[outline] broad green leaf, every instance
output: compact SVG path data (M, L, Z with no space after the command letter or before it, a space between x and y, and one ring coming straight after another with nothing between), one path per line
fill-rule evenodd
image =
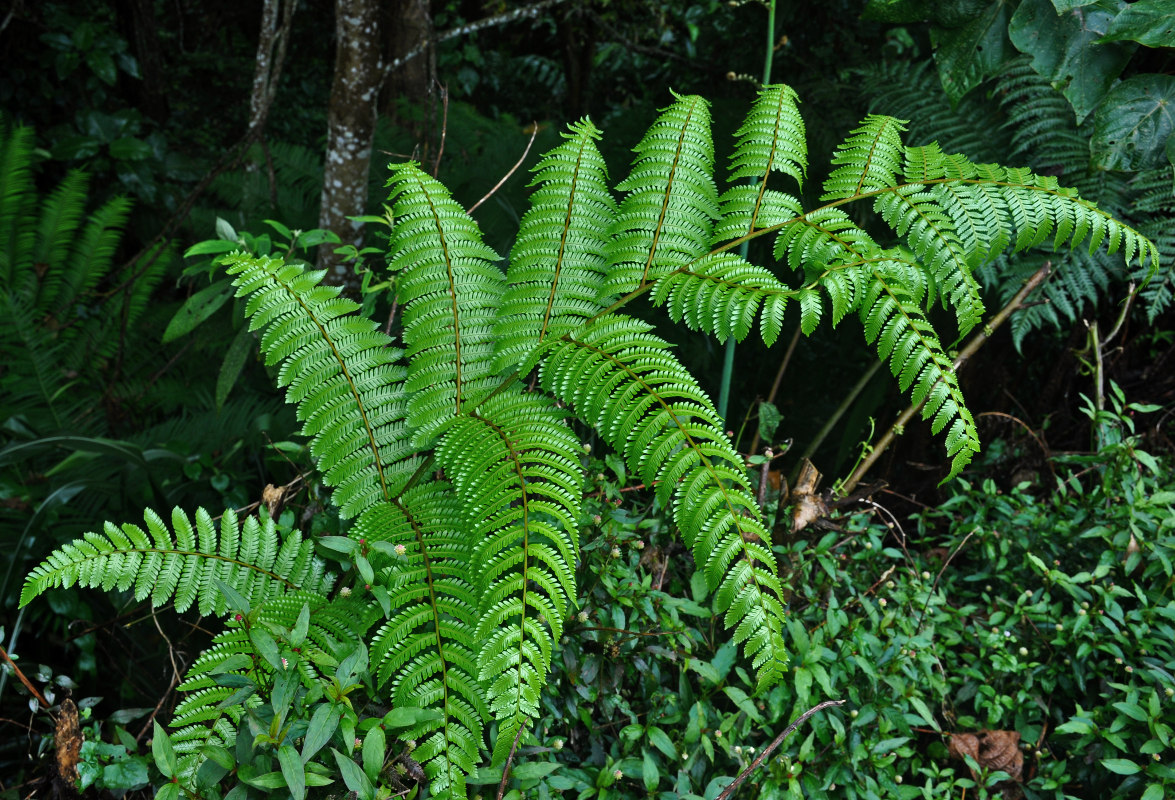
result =
M642 776L644 784L647 790L651 792L655 790L660 780L660 772L655 759L650 752L646 749L643 754Z
M1008 31L1010 4L1005 0L996 0L987 4L966 22L954 27L946 27L948 18L938 14L941 27L934 27L931 32L939 74L944 90L954 104L969 91L997 71L1013 53L1008 44Z
M380 771L382 767L386 753L386 737L383 728L377 725L371 728L364 738L362 749L362 763L364 774L374 783L378 781Z
M305 771L300 757L295 747L291 744L285 743L278 750L278 759L281 771L291 796L295 800L303 800L306 792Z
M232 252L240 247L239 243L232 241L228 241L221 239L213 239L196 243L187 249L184 253L184 257L187 258L199 255L219 255Z
M1101 759L1101 764L1107 769L1117 774L1124 775L1132 775L1140 772L1142 768L1136 763L1128 759L1118 758Z
M218 411L222 408L238 378L253 348L254 336L244 324L238 332L226 353L219 372L215 392L215 401Z
M1090 147L1094 163L1098 168L1112 170L1140 171L1161 166L1175 130L1175 76L1152 74L1144 74L1129 78L1116 85L1108 94L1094 116L1094 129Z
M149 158L152 154L151 146L140 139L133 137L122 137L111 142L109 146L111 157L121 160L141 160Z
M168 325L161 340L166 343L186 334L206 320L232 297L231 280L226 279L217 282L193 294L176 313Z
M157 720L153 720L153 732L151 745L153 757L157 767L164 776L169 778L176 777L178 772L178 760L171 741L166 732Z
M1008 30L1013 44L1022 52L1032 56L1032 68L1064 94L1074 108L1077 124L1081 123L1103 99L1131 56L1136 45L1118 43L1098 44L1121 5L1119 0L1102 0L1058 15L1050 0L1024 0L1013 15Z
M1131 40L1149 47L1175 47L1175 5L1169 0L1139 0L1128 5L1111 21L1108 31L1100 42Z
M341 775L345 784L350 791L356 792L360 800L372 800L375 796L375 789L361 768L349 757L332 748L333 753Z
M303 762L307 762L331 739L338 727L339 721L342 715L342 708L322 703L315 709L308 726L303 742L301 757Z

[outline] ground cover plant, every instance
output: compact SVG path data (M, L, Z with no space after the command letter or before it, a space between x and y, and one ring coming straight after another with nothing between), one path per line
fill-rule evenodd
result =
M901 121L873 114L839 146L819 206L806 211L796 196L768 186L775 171L802 182L807 170L806 146L795 94L783 85L763 89L738 133L726 192L716 190L707 103L698 96L675 97L638 145L632 171L612 197L591 122L576 123L536 169L536 189L503 275L473 222L437 181L411 162L392 169L389 262L404 315L398 342L300 264L239 254L224 259L267 360L297 413L340 517L354 521L346 535L307 538L260 516L146 512L145 527L113 524L57 551L27 578L22 604L53 586L94 585L224 618L226 631L192 664L170 735L156 727L153 746L167 797L271 790L299 797L337 780L364 798L398 791L408 782L426 783L433 797L464 797L488 746L497 769L520 747L534 747L548 674L575 607L587 453L605 446L645 484L700 568L695 596L713 595L714 608L754 674L752 692L765 699L803 673L788 668L790 649L803 670L812 643L783 609L800 587L784 584L751 482L710 401L649 326L623 310L644 294L684 323L723 338L748 336L757 319L765 342L777 339L787 302L796 300L807 333L829 312L835 323L855 312L869 341L945 440L953 478L979 450L977 431L929 311L939 301L954 313L962 336L984 318L973 268L1004 250L1041 243L1108 248L1156 269L1154 245L1050 178L901 144ZM775 257L793 269L795 286L732 253L743 240L773 236ZM854 203L874 209L892 231L884 247L844 211Z

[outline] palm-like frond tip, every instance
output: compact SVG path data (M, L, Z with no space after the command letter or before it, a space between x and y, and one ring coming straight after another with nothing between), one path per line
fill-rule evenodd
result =
M521 358L551 332L572 329L602 309L599 300L607 263L604 255L617 208L608 187L606 166L595 144L601 133L586 119L570 126L566 142L547 153L534 168L536 190L532 193L529 210L523 216L507 269L507 287L495 326L495 370L516 366Z
M615 224L603 297L631 291L707 253L712 239L713 224L718 215L717 192L713 177L714 150L710 130L709 105L700 96L675 96L678 100L666 109L634 149L638 155L628 177L616 187L626 194L620 205Z
M494 325L505 288L496 253L483 243L477 225L451 197L446 187L411 163L394 167L389 184L395 222L389 247L391 270L399 272L399 298L404 304L402 323L409 365L404 387L410 394L408 420L417 431L415 441L418 445L427 443L440 425L459 414L466 403L475 401L496 386L493 376Z

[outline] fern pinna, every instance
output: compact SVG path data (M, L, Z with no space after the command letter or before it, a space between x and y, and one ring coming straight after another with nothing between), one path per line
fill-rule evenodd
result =
M504 272L476 226L441 184L411 163L392 168L390 261L403 311L403 350L314 273L276 259L230 256L225 260L279 384L284 386L342 516L354 520L348 536L322 538L318 549L340 563L346 577L335 591L317 562L299 561L295 576L275 573L273 524L249 519L240 533L230 515L218 541L205 514L193 539L185 516L175 513L176 544L153 515L147 515L151 536L112 526L58 552L29 578L23 601L52 586L99 585L182 606L198 595L210 611L229 614L229 631L193 666L174 737L187 755L186 774L243 735L242 711L224 712L226 698L244 698L247 718L261 688L336 700L315 712L313 753L284 751L280 724L251 747L276 746L284 777L310 780L327 719L338 725L339 765L347 761L342 693L330 671L343 660L351 674L369 662L375 687L383 689L434 797L460 798L491 733L493 762L500 764L528 734L565 621L574 610L585 452L573 420L596 431L657 494L714 592L717 609L756 669L761 690L786 679L785 610L779 572L744 466L710 400L650 325L623 312L643 293L691 327L742 340L758 322L765 342L777 340L788 302L797 301L804 333L812 333L829 307L834 324L855 312L866 336L945 439L955 476L979 448L975 426L929 313L936 301L955 312L960 335L981 322L984 312L973 270L1011 246L1101 244L1157 268L1154 245L1048 178L901 143L902 121L871 115L838 149L818 207L805 210L798 196L770 184L777 171L800 182L807 174L807 151L795 93L785 86L764 87L737 135L726 192L716 189L707 103L700 97L676 97L637 147L633 170L613 198L592 123L578 122L535 168L535 191ZM773 236L776 265L753 265L732 251L748 239ZM869 203L892 232L884 241L855 222L846 206ZM284 545L307 555L311 546L292 533Z

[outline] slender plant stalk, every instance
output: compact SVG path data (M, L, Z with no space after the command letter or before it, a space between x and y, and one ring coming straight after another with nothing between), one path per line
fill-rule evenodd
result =
M720 418L726 421L729 402L730 389L732 380L736 342L733 336L729 336L726 343L717 410ZM768 5L767 40L762 81L763 86L770 83L773 61L776 0L769 0ZM744 241L739 248L739 254L742 258L746 259L748 253L749 241Z
M809 709L792 723L744 769L742 773L717 796L716 800L727 800L741 783L773 753L785 739L810 717L816 713L828 707L844 705L845 700L827 700Z
M820 446L828 435L882 366L883 362L878 359L862 376L830 416L824 425L801 455L801 459L810 458Z
M1022 304L1024 300L1047 276L1051 269L1051 261L1047 261L1025 283L1021 288L997 314L975 334L954 360L952 367L956 372ZM850 494L864 476L923 406L925 402L911 405L903 412L878 441L846 481L840 490L842 497Z

